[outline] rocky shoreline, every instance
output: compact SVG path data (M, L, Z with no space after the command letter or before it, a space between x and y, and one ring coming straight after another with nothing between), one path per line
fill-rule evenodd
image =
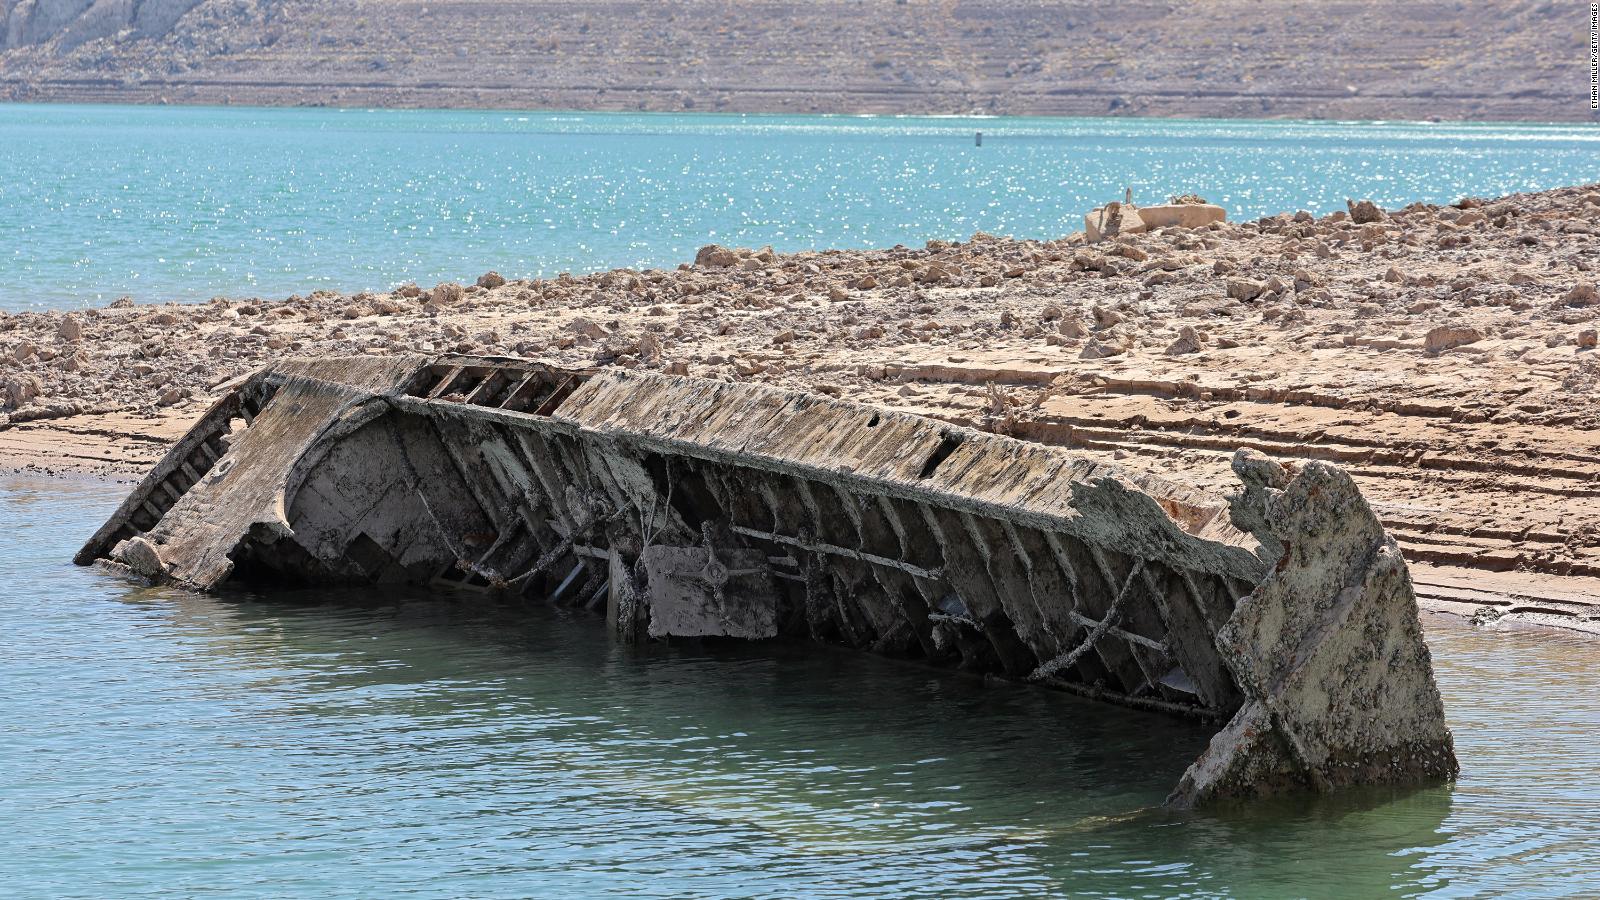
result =
M148 464L226 381L280 356L444 351L537 357L565 366L639 367L712 378L763 381L912 411L1091 453L1209 488L1228 485L1227 456L1246 445L1283 459L1329 459L1351 471L1411 560L1471 574L1554 578L1574 603L1600 597L1600 357L1594 346L1600 319L1600 184L1384 211L1366 203L1321 219L1304 212L1088 241L1081 233L1046 242L981 235L914 248L786 254L711 246L677 268L510 281L490 272L473 283L358 293L152 306L120 301L100 310L19 313L0 318L0 460L10 469L126 476Z

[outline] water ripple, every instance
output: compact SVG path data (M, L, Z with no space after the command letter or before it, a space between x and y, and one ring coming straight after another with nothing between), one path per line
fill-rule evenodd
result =
M616 648L591 617L349 593L217 598L138 588L65 560L122 491L113 485L16 479L0 484L0 526L10 537L10 576L0 588L0 802L8 832L0 875L20 895L98 897L219 892L242 896L438 896L857 897L1574 895L1600 879L1600 826L1594 825L1598 674L1589 663L1594 644L1575 638L1487 634L1433 622L1430 637L1465 769L1459 785L1397 796L1380 790L1321 801L1294 799L1221 815L1177 816L1154 808L1207 736L1191 726L1033 690L1005 689L861 655L806 648Z
M1082 228L1082 212L1131 188L1144 203L1194 190L1244 219L1302 208L1319 213L1341 208L1346 197L1370 197L1387 206L1600 181L1600 132L1588 126L1107 119L571 114L440 111L61 106L0 104L0 235L0 309L98 305L126 294L142 301L386 288L405 281L470 280L490 268L520 278L625 266L674 267L706 242L797 249L918 245L929 239L965 239L977 231L1050 239Z

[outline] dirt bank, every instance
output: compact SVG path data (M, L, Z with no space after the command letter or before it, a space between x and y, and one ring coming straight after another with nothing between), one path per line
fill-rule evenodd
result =
M1487 596L1523 598L1488 610L1577 621L1600 612L1600 353L1593 348L1600 319L1600 184L1440 207L1416 204L1359 224L1343 213L1317 219L1304 213L1087 243L1080 234L1045 243L987 236L911 249L776 254L711 248L673 271L613 272L506 283L490 273L478 285L160 306L121 305L75 313L27 313L0 318L0 461L12 468L128 475L149 464L204 406L214 386L278 356L448 350L541 357L561 364L645 367L708 377L763 381L905 409L1099 455L1204 486L1229 486L1227 457L1242 445L1285 459L1328 459L1350 469L1412 562L1428 565L1444 607L1476 614Z

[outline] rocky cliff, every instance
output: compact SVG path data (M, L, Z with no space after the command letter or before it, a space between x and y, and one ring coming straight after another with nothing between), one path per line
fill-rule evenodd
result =
M5 26L2 46L6 49L50 43L57 51L69 51L85 43L105 38L146 39L167 36L184 15L200 4L201 0L0 0L1 20Z
M1115 4L1037 0L692 0L670 3L623 0L253 0L0 0L0 99L806 112L960 113L1588 120L1587 8L1556 2L1469 0L1339 0L1311 5L1275 0L1129 1Z

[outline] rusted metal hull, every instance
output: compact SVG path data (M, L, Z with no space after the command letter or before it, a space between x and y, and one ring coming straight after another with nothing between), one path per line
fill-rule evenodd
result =
M1175 806L1301 788L1329 790L1351 783L1419 783L1452 777L1457 769L1403 560L1345 474L1318 463L1295 475L1244 453L1235 461L1246 489L1230 500L1124 472L1065 451L886 410L758 386L622 371L570 372L519 359L407 358L286 362L237 384L153 472L77 556L205 590L229 580L425 583L603 609L618 638L799 636L1044 684L1109 702L1214 721L1223 728L1172 795Z

